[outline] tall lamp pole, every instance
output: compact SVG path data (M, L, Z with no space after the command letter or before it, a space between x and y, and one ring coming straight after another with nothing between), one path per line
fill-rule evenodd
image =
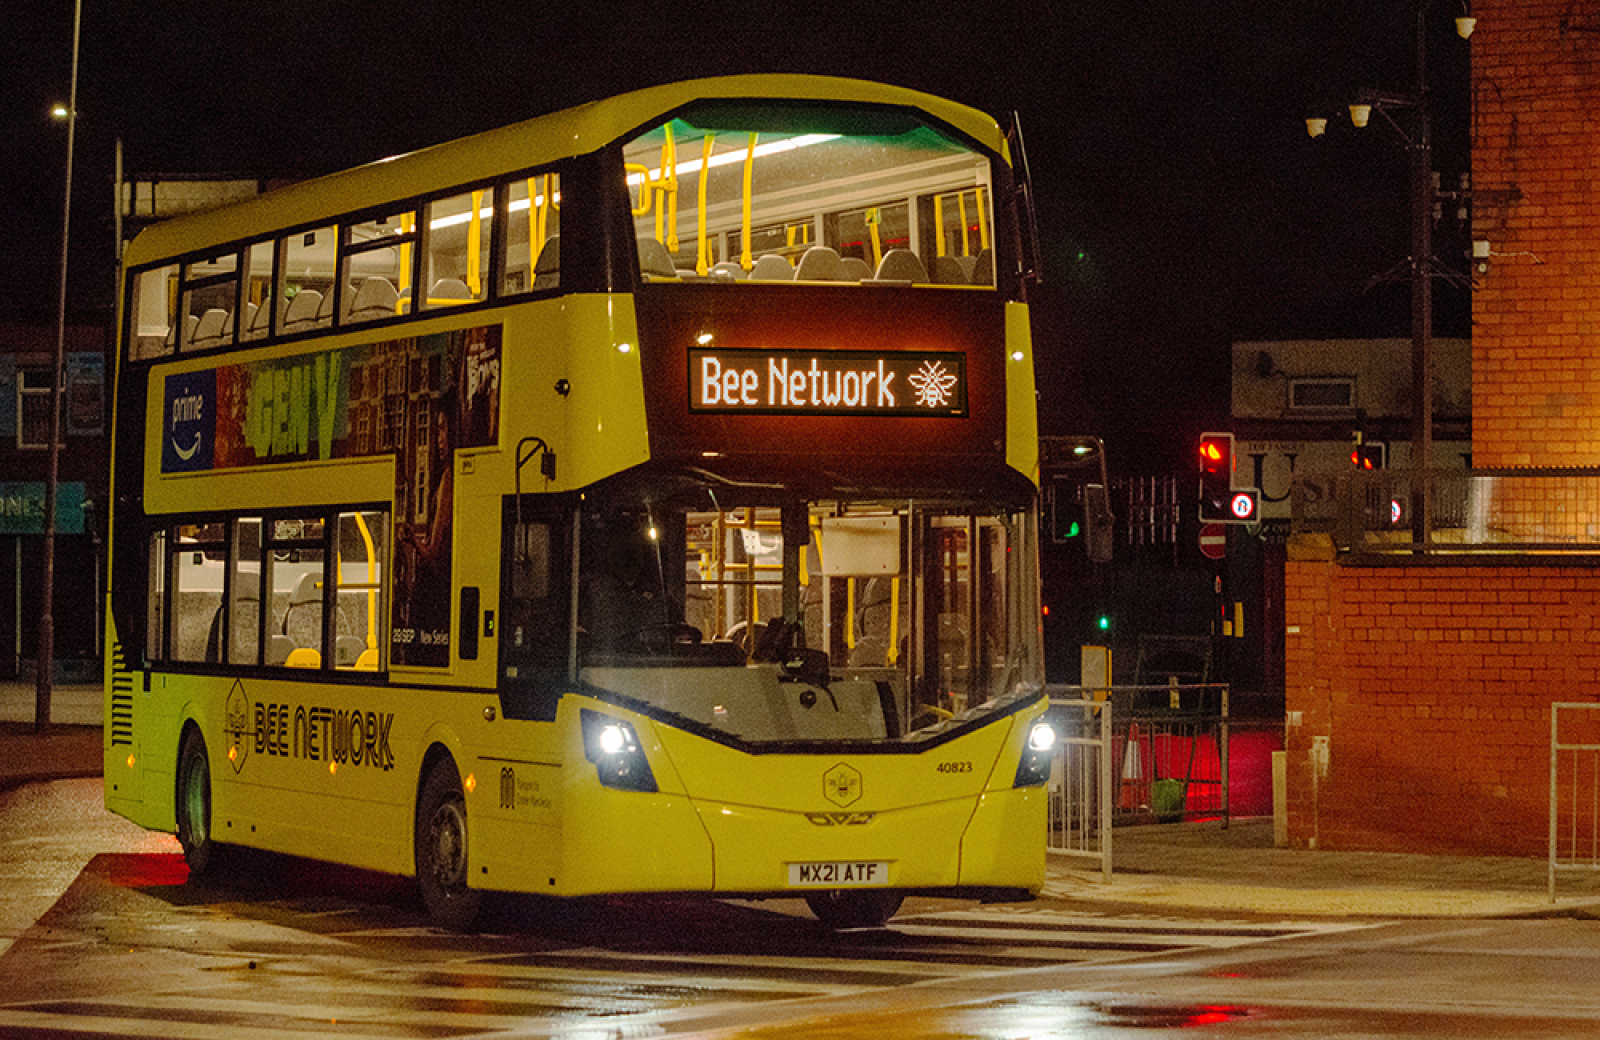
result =
M50 724L54 654L54 591L55 543L60 456L62 397L66 350L65 345L68 284L68 252L70 233L76 105L82 1L75 0L71 60L69 99L63 115L66 121L66 142L61 249L60 254L56 349L52 371L49 435L45 486L41 612L37 638L36 675L35 733L44 733Z
M1429 0L1416 2L1415 81L1412 93L1394 93L1363 89L1349 108L1351 122L1358 128L1366 127L1374 110L1401 136L1409 157L1410 253L1408 260L1412 293L1413 441L1413 537L1420 551L1431 538L1433 487L1429 472L1434 468L1433 427L1434 369L1432 279L1438 272L1432 245L1432 223L1436 193L1433 182L1431 129L1427 97L1426 16ZM1455 19L1457 34L1469 39L1477 20L1464 15ZM1413 116L1410 132L1391 117L1390 109L1411 109ZM1306 121L1311 137L1320 137L1326 128L1327 119L1313 118Z

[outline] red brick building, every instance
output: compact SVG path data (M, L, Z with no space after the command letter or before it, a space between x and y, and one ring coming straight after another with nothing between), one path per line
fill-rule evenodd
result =
M1286 690L1290 844L1301 847L1537 855L1546 852L1551 702L1600 700L1600 492L1600 324L1600 8L1567 0L1474 0L1472 34L1474 289L1472 440L1475 471L1521 467L1589 471L1504 474L1472 484L1462 529L1492 511L1494 534L1514 551L1495 555L1336 553L1337 537L1297 534L1286 567ZM1559 542L1579 553L1547 554L1539 549ZM1430 18L1454 14L1436 4Z

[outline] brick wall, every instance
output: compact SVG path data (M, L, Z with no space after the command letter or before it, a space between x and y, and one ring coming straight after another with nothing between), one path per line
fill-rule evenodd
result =
M1549 702L1592 699L1600 673L1600 570L1566 566L1345 567L1326 560L1295 559L1286 567L1286 690L1290 844L1295 847L1542 856L1547 841ZM1313 778L1313 738L1327 738L1329 768L1324 778Z
M1478 26L1472 38L1474 133L1473 137L1474 239L1487 242L1492 251L1487 270L1476 274L1473 342L1473 465L1478 466L1600 466L1600 205L1600 7L1565 0L1473 0Z

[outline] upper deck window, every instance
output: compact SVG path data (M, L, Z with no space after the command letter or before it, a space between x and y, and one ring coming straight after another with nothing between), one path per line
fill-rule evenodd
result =
M821 106L802 107L706 102L637 136L623 147L641 268L644 281L869 282L953 286L993 286L993 199L990 158L963 142L903 111Z

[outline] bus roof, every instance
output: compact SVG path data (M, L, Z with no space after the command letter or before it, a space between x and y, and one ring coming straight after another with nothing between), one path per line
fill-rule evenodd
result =
M694 101L713 99L756 99L822 101L898 106L919 110L946 124L1010 161L1003 133L994 118L970 107L909 89L854 79L809 75L755 74L689 80L630 92L288 186L221 209L168 220L145 229L128 248L124 263L134 266L227 243L263 237L285 229L311 225L367 206L381 206L592 152Z

